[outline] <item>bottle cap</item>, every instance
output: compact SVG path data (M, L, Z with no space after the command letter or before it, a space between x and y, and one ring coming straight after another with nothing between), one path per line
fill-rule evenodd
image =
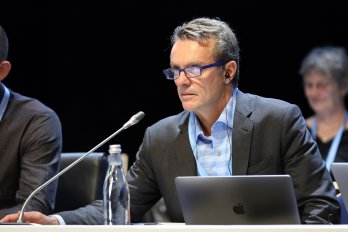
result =
M119 144L113 144L115 145L110 145L109 148L109 153L121 153L122 149L121 150L121 145Z

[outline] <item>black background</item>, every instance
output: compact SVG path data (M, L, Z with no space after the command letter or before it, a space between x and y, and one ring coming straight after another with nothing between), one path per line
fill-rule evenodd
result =
M7 32L10 42L10 50L9 59L13 66L11 73L3 82L13 90L38 99L55 111L61 119L63 131L63 151L68 152L89 150L118 129L134 114L142 110L147 115L139 124L124 131L98 150L106 152L109 144L120 143L124 151L130 155L132 161L139 146L146 128L162 118L179 112L183 109L176 93L175 83L165 79L161 70L169 66L170 43L169 37L176 26L197 17L217 17L229 23L236 33L241 49L240 79L239 87L242 91L285 100L298 105L306 118L312 113L303 94L301 77L298 73L301 61L311 48L324 45L334 45L348 47L347 10L343 5L330 1L323 5L308 3L304 7L300 2L290 1L282 1L278 3L251 1L176 1L157 3L142 1L77 3L61 4L48 3L43 4L28 1L1 7L0 22Z

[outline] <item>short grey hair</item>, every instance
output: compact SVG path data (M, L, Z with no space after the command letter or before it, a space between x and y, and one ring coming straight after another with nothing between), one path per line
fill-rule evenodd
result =
M301 66L300 70L300 74L304 77L307 72L311 70L317 71L327 76L337 82L339 86L343 86L344 87L348 86L348 59L347 54L345 48L341 47L328 46L324 47L319 47L312 49L308 55L304 59Z
M239 52L240 50L236 36L233 31L231 27L225 22L224 22L219 19L214 19L203 17L201 18L197 18L185 23L180 26L176 27L171 38L171 44L174 45L177 40L193 40L198 42L204 46L208 40L213 39L216 41L216 45L214 49L212 55L216 62L217 61L227 62L233 60L237 63L237 70L233 81L234 87L238 86L239 76Z

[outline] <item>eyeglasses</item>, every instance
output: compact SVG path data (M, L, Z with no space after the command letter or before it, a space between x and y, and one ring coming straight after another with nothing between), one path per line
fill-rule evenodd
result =
M180 74L182 71L184 72L186 77L189 78L193 78L198 77L202 75L202 70L208 68L221 66L225 63L221 61L217 62L206 65L203 66L199 65L192 66L180 69L178 68L170 68L163 70L164 75L165 75L168 80L175 80L179 78Z

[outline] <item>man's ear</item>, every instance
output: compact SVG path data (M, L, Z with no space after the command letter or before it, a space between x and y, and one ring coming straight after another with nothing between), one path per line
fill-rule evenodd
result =
M237 63L235 61L231 61L227 63L226 64L225 68L226 68L225 80L225 84L227 84L231 82L233 80L236 73L237 67Z
M5 61L0 62L0 81L2 81L9 73L11 69L11 64L10 62L5 60Z

